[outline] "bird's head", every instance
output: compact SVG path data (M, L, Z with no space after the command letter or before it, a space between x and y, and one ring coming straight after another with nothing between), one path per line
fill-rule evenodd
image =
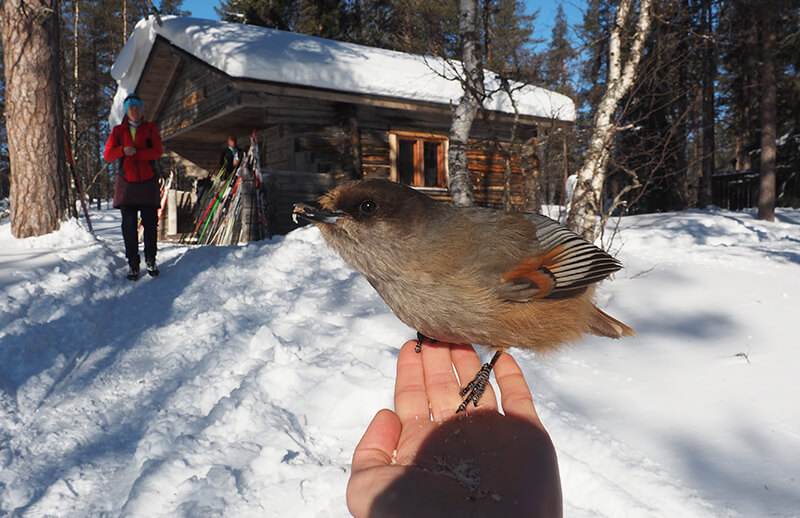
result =
M382 240L395 240L407 237L418 222L430 217L438 204L427 196L409 187L388 180L366 179L343 183L319 198L320 210L304 204L295 204L292 215L296 221L298 217L315 223L329 241L333 239L345 239L354 241L358 244L365 244Z

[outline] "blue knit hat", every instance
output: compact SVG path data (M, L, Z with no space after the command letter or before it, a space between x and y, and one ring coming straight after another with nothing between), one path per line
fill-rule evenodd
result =
M135 94L129 94L124 100L124 107L126 114L128 109L131 105L138 106L143 109L143 105L141 99Z

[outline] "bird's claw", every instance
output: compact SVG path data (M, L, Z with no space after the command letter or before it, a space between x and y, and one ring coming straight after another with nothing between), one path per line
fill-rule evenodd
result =
M466 409L471 400L476 408L479 400L487 388L490 374L502 351L497 351L492 358L490 362L483 364L481 368L475 376L465 387L460 390L459 394L463 397L466 395L466 399L457 408L456 413L460 413Z
M431 343L436 343L436 340L427 337L419 332L417 332L417 342L415 346L415 350L416 354L421 352L421 347L423 343L426 339Z
M462 397L467 396L465 400L460 404L455 413L460 413L466 409L471 400L476 408L479 400L481 398L487 387L491 370L493 366L493 363L485 363L481 368L474 378L463 388L461 389L460 394Z

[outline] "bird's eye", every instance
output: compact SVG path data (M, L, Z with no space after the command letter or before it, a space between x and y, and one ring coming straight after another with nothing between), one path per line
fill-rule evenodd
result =
M361 203L359 208L361 213L365 215L371 215L375 213L378 209L378 205L375 201L371 200L366 200Z

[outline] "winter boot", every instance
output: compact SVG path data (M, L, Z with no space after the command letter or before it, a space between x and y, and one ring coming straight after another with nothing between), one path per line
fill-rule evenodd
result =
M155 277L159 275L159 270L156 264L156 263L155 259L147 261L146 262L148 276L149 274L151 277Z
M139 265L138 263L134 263L129 265L129 271L128 269L127 279L130 280L134 281L138 279L140 270Z

